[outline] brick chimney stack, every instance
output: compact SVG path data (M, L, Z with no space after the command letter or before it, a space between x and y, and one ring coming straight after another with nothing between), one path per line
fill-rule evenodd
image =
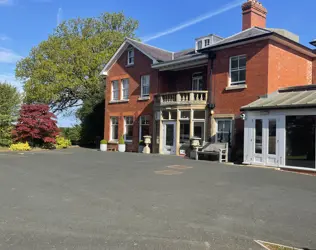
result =
M267 9L257 0L247 0L242 6L242 11L243 16L242 25L242 30L246 30L247 29L255 26L263 28L266 28L266 23Z

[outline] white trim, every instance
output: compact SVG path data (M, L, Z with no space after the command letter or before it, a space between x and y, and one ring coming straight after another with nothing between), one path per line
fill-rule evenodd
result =
M122 79L121 80L121 101L129 100L129 78L124 78ZM124 87L124 83L123 85L124 80L127 80L128 88L127 87L128 91L128 94L126 100L124 97L124 89L125 91Z
M116 102L120 100L120 98L119 93L120 95L119 90L119 80L114 80L112 81L111 82L111 101L112 101ZM113 99L113 94L114 90L113 85L115 81L117 84L117 90L116 90L118 94L118 95L117 99Z
M134 117L132 116L124 116L124 125L123 129L124 139L125 142L131 142L134 140L127 140L126 137L126 131L127 133L126 126L127 126L126 119L127 117L131 117L132 119L132 124L128 124L130 127L131 125L133 129L134 121Z
M202 84L203 82L203 75L201 75L201 72L196 72L192 74L192 80L191 87L192 91L203 91L203 87L202 89L194 89L194 80L202 80ZM201 82L198 82L198 86L199 84Z
M229 121L230 123L230 143L232 143L233 131L233 119L225 118L215 118L216 127L215 132L216 130L215 138L215 142L218 143L218 122L221 121Z
M121 56L125 51L128 46L130 45L134 47L142 53L148 57L154 62L152 63L157 63L157 60L147 53L145 53L141 48L140 50L139 46L136 46L129 41L130 40L135 42L135 41L127 37L119 48L111 58L100 73L100 76L103 76L108 74L108 72L115 63ZM149 45L145 44L148 46L151 46ZM151 47L153 47L152 45Z
M112 131L113 133L112 128L112 124L113 126L112 122L112 118L116 118L117 120L117 125L116 125L118 129L119 118L117 116L113 116L111 117L110 118L110 134L109 139L110 137L110 141L114 142L118 141L118 137L117 139L113 139L112 136Z
M242 55L231 56L229 59L229 76L228 87L231 87L240 85L244 86L246 85L246 81L247 65L247 56L246 54L242 54ZM242 81L232 82L231 78L232 72L238 72L242 70L245 70L245 81ZM246 63L245 67L240 68L239 65L239 60L244 57L246 59ZM238 61L238 69L236 69L232 70L232 61L233 59L237 59Z
M150 81L151 79L150 74L146 74L148 75L141 75L141 87L140 85L141 89L141 94L140 96L142 99L150 96ZM144 95L143 90L143 79L147 79L148 77L148 94Z
M130 47L127 51L127 64L125 65L130 66L134 65L135 59L135 51L133 46L131 49ZM130 58L133 58L132 62L130 62ZM130 56L130 54L131 52L132 56Z

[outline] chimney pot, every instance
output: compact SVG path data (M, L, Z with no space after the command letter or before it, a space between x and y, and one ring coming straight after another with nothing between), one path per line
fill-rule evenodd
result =
M242 11L243 16L242 25L242 29L245 30L249 28L257 26L257 27L266 28L266 22L267 10L262 4L262 3L257 0L247 0L242 6Z

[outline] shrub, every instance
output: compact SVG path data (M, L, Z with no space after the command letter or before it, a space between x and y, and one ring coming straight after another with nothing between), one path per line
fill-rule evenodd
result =
M102 140L101 140L100 144L108 144L108 141L104 139Z
M24 143L20 142L19 143L13 144L10 146L10 150L13 151L27 151L31 150L31 148L28 143L29 142Z
M71 146L71 141L68 139L63 138L65 137L57 136L56 139L56 149L60 149L69 148L67 147Z
M140 140L139 142L139 146L145 146L145 144L143 140Z
M124 138L123 135L122 135L119 140L119 144L125 144Z

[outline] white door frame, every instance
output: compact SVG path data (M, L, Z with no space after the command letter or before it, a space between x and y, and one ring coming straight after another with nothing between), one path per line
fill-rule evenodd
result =
M162 132L163 130L162 139L162 152L163 154L174 155L176 154L176 126L177 122L175 121L163 121L162 123L163 127ZM166 126L168 125L173 125L174 127L173 133L174 135L173 142L173 146L167 146L166 143Z
M251 129L252 127L251 139L253 158L252 162L255 164L274 166L278 166L279 164L279 142L280 140L278 130L280 126L280 117L276 116L262 116L260 117L253 117L252 120L252 124ZM275 144L276 142L275 149L276 150L275 154L269 154L269 121L270 121L275 119L276 123L276 135ZM257 119L262 121L262 140L261 142L262 146L262 150L260 155L260 153L256 153L256 129L255 125Z

